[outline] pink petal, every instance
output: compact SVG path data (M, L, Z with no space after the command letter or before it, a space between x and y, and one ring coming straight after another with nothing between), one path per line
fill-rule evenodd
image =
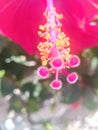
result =
M0 0L0 32L4 35L10 38L14 41L16 42L24 48L29 54L33 54L36 53L37 48L37 44L38 44L40 40L37 34L38 29L38 25L46 23L43 14L44 10L45 12L46 4L46 0L40 0L42 1L36 0ZM83 49L92 47L98 45L98 25L93 25L89 23L94 19L98 19L98 0L54 0L55 6L57 8L57 12L64 14L64 20L62 20L63 28L63 30L67 35L70 39L71 45L71 51L74 55L75 54L83 50Z
M71 51L74 55L75 54L83 50L83 49L90 48L94 46L98 45L98 24L95 24L95 26L90 25L90 22L94 19L98 19L98 0L67 0L61 1L57 0L59 1L55 2L58 12L64 14L63 27L63 31L68 35L66 36L70 37L71 47ZM95 5L96 3L96 7L93 5L92 4L93 1Z
M36 47L39 41L39 38L37 34L39 24L43 23L44 17L42 17L44 11L46 6L45 0L40 0L42 1L36 0L0 0L0 32L2 32L2 34L10 38L14 41L16 42L24 48L29 54L34 54L37 49Z

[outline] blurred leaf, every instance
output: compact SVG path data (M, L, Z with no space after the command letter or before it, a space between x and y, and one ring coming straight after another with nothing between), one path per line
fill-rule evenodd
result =
M50 123L46 122L47 123L44 123L45 130L53 130L53 128Z
M1 53L3 49L7 44L8 39L4 37L3 38L0 34L0 51Z
M13 62L9 63L10 64L3 62L2 65L3 65L3 69L7 70L6 71L6 75L8 76L15 75L17 79L17 80L21 80L23 77L23 73L25 69L26 68L22 65L17 64Z
M40 100L43 101L52 97L52 94L49 90L49 88L46 89L43 85L43 90L41 92L39 96L40 96Z
M18 55L20 56L11 56L10 58L6 58L5 61L7 63L15 62L16 63L21 64L26 66L31 67L36 65L36 62L32 60L31 61L27 61L26 58L26 56L22 55Z
M42 87L41 83L38 83L36 86L34 91L33 94L34 97L37 98L40 96L40 92L41 93L43 88Z
M92 80L93 84L94 87L98 88L98 75L94 75L96 76L93 76Z
M3 78L1 81L1 91L2 95L6 96L7 95L12 93L15 87L15 84L14 84L9 80L7 78Z
M47 86L43 86L47 84L39 83L35 85L29 82L29 83L24 84L21 89L25 95L26 94L28 93L30 99L36 99L42 101L43 101L51 97L52 94L50 92L48 88L45 87Z
M91 110L96 110L98 107L98 101L93 99L95 98L95 97L93 93L91 93L93 92L88 90L85 94L83 98L83 102L84 106Z
M39 110L40 106L39 107L39 102L38 102L35 100L29 99L27 103L27 111L30 112L34 112Z
M64 90L62 93L62 102L67 103L72 103L77 101L77 99L78 101L81 96L82 92L82 91L80 87L78 86L73 85L70 87L68 87L65 89Z
M94 57L91 62L91 71L93 71L93 73L98 66L98 58L96 57Z
M30 82L25 84L21 87L21 91L25 94L27 91L29 94L29 98L35 98L33 95L33 94L35 90L36 85L35 85Z
M0 70L0 78L4 77L5 74L5 70Z
M94 47L93 46L92 51L95 57L96 55L98 58L98 47Z
M23 75L26 68L27 67L21 64L15 63L13 60L11 63L9 58L11 57L12 58L11 61L12 59L17 61L18 62L19 61L20 63L20 60L25 60L25 57L22 56L26 54L24 53L25 54L21 54L23 53L22 49L18 48L18 45L17 48L15 44L10 44L9 42L10 46L6 46L3 50L1 54L0 52L0 69L4 69L6 72L6 76L11 77L14 75L15 77L16 75L17 80L21 80L22 79L24 75ZM15 58L16 55L17 58ZM7 59L7 63L6 61Z
M21 102L20 98L15 95L14 95L10 101L10 105L9 110L14 110L19 113L20 112L22 112L23 106L22 102Z

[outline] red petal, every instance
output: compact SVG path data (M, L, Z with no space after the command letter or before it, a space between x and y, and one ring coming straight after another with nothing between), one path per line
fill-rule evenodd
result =
M0 0L0 30L4 35L9 37L13 40L17 42L19 44L30 54L31 54L35 53L37 49L36 47L40 40L37 34L39 24L43 24L44 22L44 20L43 13L46 7L46 3L45 0L40 0L42 1L36 0ZM55 4L56 7L58 12L64 14L64 20L62 21L63 25L63 31L68 35L66 36L70 37L71 45L71 52L74 53L74 54L79 52L86 48L92 47L93 46L98 45L98 24L94 26L91 26L90 23L92 20L97 18L98 20L98 0L61 0L54 0Z
M40 25L43 21L43 17L42 16L46 6L46 4L44 0L38 1L40 0L0 0L0 31L3 35L7 36L16 42L20 45L30 54L35 53L37 44L38 44L39 40L37 34L39 23Z
M98 24L94 25L96 26L91 26L90 23L92 20L97 18L98 20L98 0L65 0L61 1L59 0L55 2L55 4L57 8L58 12L62 13L64 15L63 26L63 31L68 35L66 36L70 37L71 47L71 52L74 54L79 52L86 48L90 48L94 46L98 45ZM96 6L92 5L95 4Z

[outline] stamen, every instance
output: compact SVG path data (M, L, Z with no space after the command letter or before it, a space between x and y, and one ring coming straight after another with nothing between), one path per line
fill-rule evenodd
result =
M43 40L43 42L40 42L38 45L38 49L41 57L42 63L42 68L41 66L38 70L38 74L44 79L48 77L49 73L53 73L54 72L56 76L55 77L55 81L54 79L50 85L53 89L59 89L62 87L62 83L61 82L58 78L59 78L59 73L64 72L64 68L67 73L67 69L79 66L80 65L80 61L79 57L75 55L71 55L70 52L70 44L69 39L61 29L62 27L62 23L61 25L60 21L63 17L63 15L56 12L56 10L53 5L53 0L47 0L47 8L44 14L44 15L46 18L46 24L42 25L39 26L39 29L38 34ZM65 75L67 76L67 81L72 84L73 83L74 83L77 81L78 77L77 73L74 72L70 74ZM49 66L49 70L47 67L44 67L48 65Z

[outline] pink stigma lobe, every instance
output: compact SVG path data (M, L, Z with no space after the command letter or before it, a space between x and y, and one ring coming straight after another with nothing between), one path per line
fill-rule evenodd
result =
M76 72L74 72L70 73L67 77L67 81L71 84L73 84L77 82L78 78L78 76Z
M60 80L53 80L50 85L51 87L52 88L57 90L61 88L62 86L62 84Z
M39 75L43 78L47 78L49 74L49 71L47 67L39 67L38 72Z

